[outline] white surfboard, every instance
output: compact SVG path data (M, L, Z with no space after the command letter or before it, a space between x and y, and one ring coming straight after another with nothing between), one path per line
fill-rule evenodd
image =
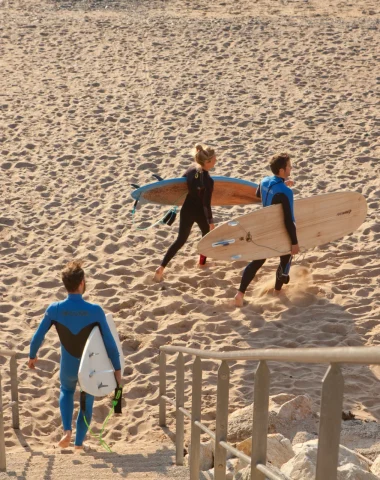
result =
M117 386L114 374L114 369L111 361L108 356L99 327L94 327L87 340L82 356L78 373L79 384L82 390L94 396L104 396L112 392ZM123 353L118 334L113 319L112 314L106 314L106 318L112 334L114 338L119 351L121 367L122 373L125 365Z

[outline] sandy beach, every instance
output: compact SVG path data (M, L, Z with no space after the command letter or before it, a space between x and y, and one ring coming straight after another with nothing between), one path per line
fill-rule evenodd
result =
M376 0L345 2L322 0L124 1L0 0L0 327L0 347L19 351L20 420L22 437L32 450L52 451L62 433L59 409L59 339L53 328L40 351L37 371L26 369L30 340L48 305L67 296L59 276L63 265L71 259L84 259L88 286L86 298L114 314L126 359L124 416L111 419L105 438L116 453L132 442L157 445L171 440L158 426L158 357L160 345L170 344L223 351L267 347L371 346L380 344L379 101L379 8ZM168 178L181 176L192 163L191 151L197 142L214 146L218 159L214 173L259 182L268 172L267 160L278 151L288 151L293 157L294 198L347 190L363 193L369 206L365 223L351 235L298 256L292 268L291 281L280 298L271 296L277 259L268 260L250 287L242 309L226 306L237 290L246 262L215 262L200 271L196 249L201 234L195 226L187 244L167 267L164 282L154 283L152 274L177 234L178 223L143 230L160 218L167 209L152 205L139 207L132 221L131 183L142 185L153 181L152 173ZM363 419L380 421L380 368L346 364L344 409ZM309 394L317 411L325 365L271 363L271 393ZM254 362L231 363L230 411L252 404ZM202 419L214 427L217 363L204 362ZM216 225L260 206L214 207ZM10 411L5 412L6 445L8 452L24 448L11 428ZM96 400L93 425L101 425L111 406L110 397ZM191 407L191 357L186 357L186 407ZM0 356L5 396L10 394L8 361ZM168 395L174 396L174 357L169 358ZM173 414L168 425L173 433Z

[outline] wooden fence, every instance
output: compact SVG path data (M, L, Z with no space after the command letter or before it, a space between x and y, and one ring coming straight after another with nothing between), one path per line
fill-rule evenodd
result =
M270 375L267 361L309 363L325 363L330 364L323 379L322 387L316 480L336 479L337 475L344 381L340 365L345 363L356 364L380 364L380 347L348 347L281 349L264 349L224 352L217 352L174 346L162 346L160 354L159 375L160 382L159 391L159 426L166 426L166 403L174 405L176 413L176 465L183 465L184 445L184 415L191 420L190 480L199 480L200 456L200 436L202 431L209 435L215 442L214 460L214 480L226 480L226 457L227 450L251 466L251 480L283 480L288 478L284 475L275 473L266 463L269 401ZM229 382L229 361L235 362L241 360L258 361L254 384L254 395L252 439L252 454L250 458L227 443ZM218 371L215 433L201 423L202 365L202 357L222 362ZM191 412L184 408L184 354L195 356L192 371L192 403ZM166 354L178 354L176 361L176 399L169 398L166 394Z
M19 429L19 411L18 390L17 363L16 352L7 350L0 350L0 356L10 357L10 366L11 388L11 401L3 406L2 393L2 377L0 371L0 471L6 471L6 460L5 445L4 430L3 413L6 408L12 408L12 425L14 429Z

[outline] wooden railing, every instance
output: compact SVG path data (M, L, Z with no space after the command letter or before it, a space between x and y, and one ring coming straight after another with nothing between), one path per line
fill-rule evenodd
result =
M184 443L184 415L191 420L190 480L199 480L200 456L200 436L202 431L209 435L215 442L214 463L214 480L226 480L226 456L227 450L251 466L251 480L285 480L286 476L277 474L266 464L268 421L270 374L266 361L278 361L308 363L326 363L330 364L324 377L322 386L320 420L316 475L315 480L337 479L337 475L344 381L340 364L380 364L380 347L349 347L278 349L264 349L224 352L215 352L175 346L161 346L160 350L159 377L159 426L166 426L166 403L173 405L176 410L176 465L183 465ZM229 367L227 362L241 360L259 361L254 380L254 393L252 441L252 454L250 458L227 443L229 382ZM202 358L220 360L221 364L218 371L216 413L216 428L214 433L201 423ZM183 353L195 356L192 372L192 402L191 413L184 408L184 362ZM171 399L166 394L166 354L178 353L176 361L176 399Z
M10 357L10 366L11 388L11 401L3 407L2 396L2 377L0 371L0 471L6 471L6 465L5 442L4 434L3 411L7 408L12 407L12 425L14 429L19 429L19 412L18 389L17 366L16 351L2 350L0 348L0 356Z

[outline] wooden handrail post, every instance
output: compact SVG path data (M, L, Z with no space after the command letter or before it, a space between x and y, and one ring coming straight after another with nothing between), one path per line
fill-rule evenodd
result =
M343 401L344 379L339 364L332 363L328 369L323 380L321 403L320 421L316 473L316 480L336 479L337 475L338 460Z
M226 361L223 361L218 371L217 396L216 426L215 439L214 471L215 475L214 476L215 480L225 480L226 476L226 450L219 445L219 441L227 441L228 419L229 387L229 368Z
M200 446L201 430L195 424L196 421L201 421L201 403L202 381L202 363L200 358L196 356L193 366L192 395L191 429L191 443L190 466L190 480L199 480L200 460Z
M176 362L176 465L183 466L184 448L184 415L179 409L180 407L184 407L184 361L183 354L179 352Z
M161 397L166 394L166 355L164 351L160 351L159 362L159 424L162 428L166 426L166 401Z
M14 402L12 406L12 425L14 429L19 429L19 410L18 387L17 364L16 354L11 356L10 362L10 366L11 388L11 401Z
M260 362L256 371L254 381L254 395L253 418L252 441L251 466L251 480L265 480L265 474L257 470L256 466L258 463L266 465L267 444L268 420L270 375L266 361L260 361Z
M0 374L0 471L6 471L6 463L5 442L4 431L3 414L2 393L2 386L1 382L2 378L1 375L1 371Z

